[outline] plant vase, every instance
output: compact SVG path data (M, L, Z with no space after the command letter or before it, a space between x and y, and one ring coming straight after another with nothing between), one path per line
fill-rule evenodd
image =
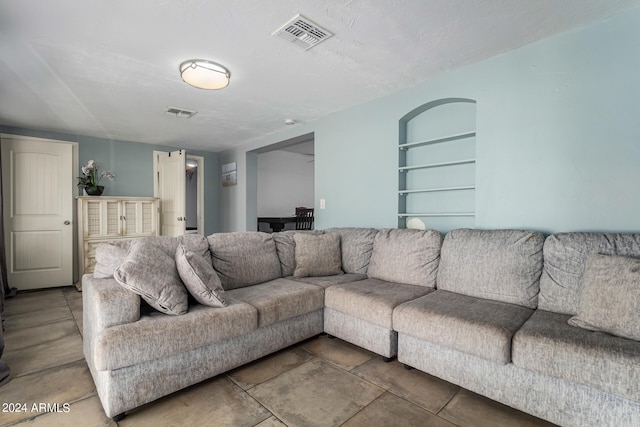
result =
M104 190L104 186L95 186L93 187L85 187L84 189L86 194L90 196L101 196Z

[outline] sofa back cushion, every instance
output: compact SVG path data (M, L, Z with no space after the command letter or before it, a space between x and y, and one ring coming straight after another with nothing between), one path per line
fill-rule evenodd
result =
M169 256L174 257L176 251L181 244L188 250L201 256L210 263L211 259L208 242L205 237L199 234L186 234L178 237L162 236L155 236L141 237L136 239L156 246L163 252ZM114 271L124 262L126 258L133 240L121 240L98 245L95 256L96 262L94 269L94 277L99 278L108 278L113 277Z
M577 308L577 315L569 319L570 325L593 331L601 331L632 340L640 341L640 276L640 258L602 255L598 254L588 258L581 282L580 296Z
M458 229L449 232L445 237L442 247L440 264L437 275L437 288L443 290L481 298L511 303L536 309L539 290L539 281L542 270L544 237L541 233L518 230L490 230Z
M396 283L425 286L434 288L437 270L440 258L440 250L442 242L442 237L440 233L434 230L394 229L383 229L378 232L374 239L372 254L367 273L368 277Z
M207 237L212 258L213 266L221 281L223 288L227 290L249 286L282 277L282 272L273 237L269 234L261 232L231 232L214 234Z
M539 308L548 311L565 314L573 315L577 314L577 310L583 273L589 256L595 254L622 256L640 258L640 234L589 233L573 232L571 233L560 233L548 236L544 244L544 268L540 282L540 295Z
M375 228L352 228L346 227L344 228L332 228L325 230L325 234L336 234L340 236L342 256L342 269L345 273L360 274L367 274L367 272L373 250L374 239L378 232Z

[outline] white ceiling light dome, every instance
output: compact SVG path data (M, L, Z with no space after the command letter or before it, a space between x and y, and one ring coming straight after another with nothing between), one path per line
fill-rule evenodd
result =
M197 59L193 59L182 62L179 68L182 79L188 84L194 87L202 89L213 90L221 89L229 85L230 77L230 73L227 68L217 63L207 60Z

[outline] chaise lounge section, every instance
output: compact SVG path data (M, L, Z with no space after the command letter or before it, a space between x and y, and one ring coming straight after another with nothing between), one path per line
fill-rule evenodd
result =
M640 258L640 235L581 233L563 233L550 236L542 243L542 236L535 233L500 230L489 231L469 230L453 230L444 239L436 293L398 307L394 313L394 325L399 335L399 361L525 412L564 426L632 426L640 424L640 402L637 385L640 373L640 342L570 325L569 320L576 314L582 280L589 257L599 253ZM612 317L617 307L609 307Z
M323 332L323 289L280 277L280 264L273 239L265 233L229 233L209 236L208 240L200 236L186 235L183 244L196 253L201 246L212 247L213 263L221 280L229 289L225 294L226 307L208 307L192 301L186 314L171 316L140 305L142 297L120 285L114 278L96 278L91 275L83 276L84 353L105 412L110 418L121 419L127 411L311 337ZM144 238L164 245L167 255L178 250L180 239ZM96 255L97 261L118 258L102 252L114 252L111 246L103 246ZM125 254L120 263L127 262Z

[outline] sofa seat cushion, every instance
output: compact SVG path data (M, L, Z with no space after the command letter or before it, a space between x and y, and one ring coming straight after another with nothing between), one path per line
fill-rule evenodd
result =
M235 300L227 299L228 306L220 309L197 304L190 307L186 314L179 316L170 316L157 312L151 312L147 315L141 316L138 321L107 328L96 337L94 356L94 363L97 370L113 370L185 352L213 343L233 338L257 329L258 321L258 311L249 304Z
M259 232L232 232L214 234L207 237L211 254L214 269L218 274L224 289L228 290L253 285L282 277L282 272L276 249L276 244L270 234Z
M593 332L567 324L570 315L537 310L516 334L513 341L512 359L516 366L560 379L596 388L635 400L640 402L640 342L618 337L602 332Z
M372 254L367 272L368 277L395 283L399 283L411 285L418 285L435 288L437 271L440 260L440 250L442 243L442 237L439 232L432 230L398 229L382 229L375 235Z
M290 279L304 283L315 285L326 289L331 286L342 284L350 283L362 280L367 279L367 275L365 274L345 273L347 274L328 276L295 277L291 276Z
M513 304L436 290L436 291L416 300L400 305L394 310L393 319L394 329L398 332L445 347L504 365L511 361L511 342L515 333L533 313L532 309Z
M256 285L232 290L225 293L227 297L234 298L252 305L258 310L258 326L262 327L317 310L323 308L324 296L323 289L320 287L282 278Z
M382 280L369 278L364 280L347 284L331 286L325 290L325 306L376 325L389 329L393 329L392 314L395 307L403 303L421 297L435 290L425 286L403 284L388 282Z
M541 233L519 230L492 230L459 229L448 232L442 246L440 263L437 274L437 288L460 294L520 305L536 309L539 290L539 281L543 266L543 250L544 238Z

